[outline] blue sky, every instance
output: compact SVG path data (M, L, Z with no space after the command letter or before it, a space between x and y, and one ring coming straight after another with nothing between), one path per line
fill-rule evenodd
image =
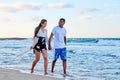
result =
M42 18L44 18L48 20L48 24L46 28L48 29L48 37L51 31L54 26L57 26L59 18L63 17L66 19L66 23L64 27L67 29L67 37L111 37L120 37L120 0L1 0L3 1L0 0L0 37L32 37L33 35L34 29L39 23Z

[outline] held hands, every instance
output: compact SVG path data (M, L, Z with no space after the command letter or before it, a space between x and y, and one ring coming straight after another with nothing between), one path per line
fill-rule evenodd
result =
M50 46L48 46L48 50L52 50L52 47Z
M48 50L52 50L52 47L50 46L49 45ZM30 49L33 49L33 46L30 46Z

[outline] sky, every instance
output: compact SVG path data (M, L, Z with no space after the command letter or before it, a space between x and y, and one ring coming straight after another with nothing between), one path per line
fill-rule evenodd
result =
M120 0L0 0L0 38L15 37L25 37L30 38L28 37L33 37L33 33L36 26L37 27L40 22L41 19L47 19L47 22L48 24L46 28L48 31L48 36L50 35L51 31L54 27L58 25L58 22L60 18L65 18L66 20L66 22L64 26L66 28L67 32L67 37L70 38L117 38L115 37L120 38Z

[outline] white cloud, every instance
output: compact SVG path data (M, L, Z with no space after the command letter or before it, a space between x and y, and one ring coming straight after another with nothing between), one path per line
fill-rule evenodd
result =
M105 19L111 19L116 17L120 17L120 14L111 14L107 16L106 15Z
M42 18L43 19L45 18L41 16L39 17L37 16L30 19L30 21L34 22L32 21L36 22L40 22Z
M96 8L87 8L85 9L79 10L79 13L82 14L86 14L96 12L100 10Z
M79 13L79 19L82 20L91 20L95 18L95 16L89 14L92 13L99 11L99 9L95 8L84 8L86 9L82 9L78 11Z
M73 7L72 4L71 4L60 2L60 3L48 4L48 8L69 8Z
M118 7L120 6L120 4L116 4L118 3L114 4L113 5L113 6Z
M87 15L89 16L81 16L79 17L81 21L82 20L90 20L96 18L93 16Z
M42 4L38 3L25 3L21 2L23 3L16 3L15 6L22 10L39 10L42 6Z
M111 4L107 3L105 3L104 6L105 8L112 7L119 7L120 5L120 4L116 3Z
M0 3L0 12L16 12L17 11L17 7L16 9L13 5L8 4Z
M6 22L10 22L12 20L9 18L4 18L3 21Z
M11 19L6 17L2 18L1 16L0 21L3 22L11 22L13 20Z
M106 8L110 6L108 3L105 3L104 6Z
M30 10L34 10L32 11L36 10L39 10L42 6L42 4L38 3L28 3L22 2L19 2L15 3L8 4L2 3L0 3L0 12L16 12Z

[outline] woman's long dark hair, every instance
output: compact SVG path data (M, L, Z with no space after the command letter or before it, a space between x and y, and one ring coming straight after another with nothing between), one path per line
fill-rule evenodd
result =
M33 38L34 38L38 35L37 34L43 23L47 21L46 19L42 19L39 25L37 25L39 26L35 28L34 34Z

